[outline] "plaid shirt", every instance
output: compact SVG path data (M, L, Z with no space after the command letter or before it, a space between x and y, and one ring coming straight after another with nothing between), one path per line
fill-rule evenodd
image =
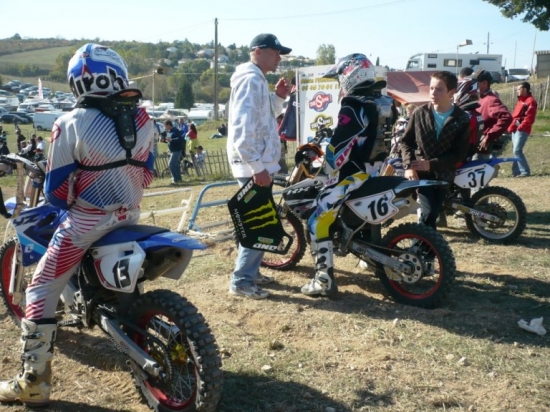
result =
M446 121L438 138L432 104L425 104L414 111L408 124L401 142L401 152L404 165L410 164L411 160L419 159L430 160L430 172L418 172L420 178L438 179L451 182L454 178L454 174L457 163L465 159L468 153L470 136L470 123L468 115L461 109L455 106L453 111Z

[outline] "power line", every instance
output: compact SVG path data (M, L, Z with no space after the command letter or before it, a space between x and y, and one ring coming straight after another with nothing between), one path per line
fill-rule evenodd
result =
M213 20L211 19L206 21L205 21L189 26L185 26L184 30L186 30L208 24L212 24ZM179 30L174 30L167 32L156 34L155 33L155 38L159 38L165 35L176 33L182 31L182 29L177 29ZM149 37L140 39L143 41L154 38L151 36Z
M221 21L248 21L252 20L256 21L261 20L270 20L291 19L295 19L316 16L322 16L335 14L339 14L374 8L384 7L401 3L413 1L417 0L395 0L393 1L387 1L383 3L351 9L340 10L306 14L302 15L294 15L274 17L252 18L246 18L224 19L218 19Z

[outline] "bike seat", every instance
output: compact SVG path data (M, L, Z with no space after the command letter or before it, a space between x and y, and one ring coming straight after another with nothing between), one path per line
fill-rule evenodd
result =
M398 185L406 180L405 178L397 176L380 176L370 178L363 183L359 188L351 193L348 200L350 200L384 192L388 190L395 189Z
M94 243L92 247L106 246L116 244L134 241L140 241L159 233L168 232L169 229L154 226L144 225L133 225L129 226L121 227L112 231Z

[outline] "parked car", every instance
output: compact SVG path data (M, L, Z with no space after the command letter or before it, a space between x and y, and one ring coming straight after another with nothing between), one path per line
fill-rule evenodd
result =
M7 113L9 114L4 114L0 116L0 122L3 123L15 123L15 122L19 124L27 124L31 123L28 120L17 115L11 114Z
M490 73L492 77L492 82L495 83L502 83L504 82L504 78L501 72L495 71L490 71Z
M15 112L11 111L7 114L12 114L17 116L28 121L29 124L33 122L33 118L30 114L22 112Z
M513 69L508 69L506 72L506 82L527 81L530 77L530 73L528 69L522 68L511 68Z

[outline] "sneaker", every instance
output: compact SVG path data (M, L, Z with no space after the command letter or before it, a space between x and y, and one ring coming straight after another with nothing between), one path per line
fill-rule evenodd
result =
M274 282L274 277L266 276L259 273L258 276L254 280L254 284L259 285L264 285L269 284Z
M520 178L528 177L531 175L527 173L522 173L520 174L515 176L515 177Z
M266 291L255 285L251 285L253 286L235 287L231 286L229 290L229 294L237 296L246 297L257 300L266 298L270 295L268 291Z

